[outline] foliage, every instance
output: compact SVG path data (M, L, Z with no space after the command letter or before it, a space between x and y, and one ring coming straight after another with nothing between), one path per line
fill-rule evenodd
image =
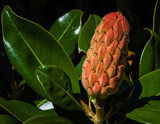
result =
M32 124L50 124L57 123L61 124L86 123L90 123L90 121L83 112L83 108L80 103L80 100L87 102L87 100L92 101L93 99L89 97L82 87L80 78L82 71L82 64L85 58L85 54L89 47L92 36L96 27L100 23L101 17L92 13L84 24L82 22L82 16L85 12L77 9L70 11L58 18L48 31L38 24L20 16L14 13L9 6L5 6L1 14L3 42L6 53L12 65L14 72L19 74L22 80L19 84L13 77L12 92L7 99L0 97L0 123L17 124L15 123ZM141 24L137 20L137 24L136 28L133 20L134 16L129 8L128 13L122 8L127 7L127 3L121 3L117 0L116 3L121 12L126 14L126 15L132 28L130 33L131 35L131 39L130 44L134 44L135 49L131 48L136 55L132 54L128 56L128 62L133 62L127 65L124 79L117 93L108 97L105 101L107 107L104 110L109 111L109 115L106 121L107 124L114 123L125 123L127 119L134 123L152 123L154 124L159 122L160 110L160 84L159 86L160 78L159 79L160 71L160 56L159 52L160 44L160 25L158 21L160 20L160 7L159 9L160 2L157 0L155 4L153 16L153 25L152 29L148 28L143 28ZM24 90L28 85L36 95L41 95L38 98L33 100L35 105L31 102L21 100L19 97L23 94ZM140 51L135 51L142 47L144 47L141 54L139 62L139 66L135 65L134 56L138 56ZM149 31L150 37L144 46L142 42L137 46L141 39L144 42L145 31ZM80 57L78 63L74 63L77 56ZM95 103L90 103L92 107ZM138 68L138 71L134 70ZM111 112L109 108L112 108Z

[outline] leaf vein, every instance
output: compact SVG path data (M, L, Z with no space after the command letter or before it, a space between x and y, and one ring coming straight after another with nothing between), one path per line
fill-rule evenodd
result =
M13 21L11 21L17 31L24 41L25 43L31 51L37 60L40 64L41 65L43 65L39 58L38 58L36 54L27 42L23 35L22 36L22 32L21 34L19 30ZM10 18L11 20L11 15ZM15 16L16 16L16 15L15 14Z
M72 95L65 90L62 86L57 83L55 83L58 87L64 91L75 103L82 108L80 104L74 99ZM52 79L47 75L41 71L39 70L37 70L37 71L48 78L53 82L57 82L56 81ZM47 92L47 91L46 90L46 92Z
M71 25L74 21L73 20L79 15L77 14L72 20L71 22L64 31L57 41L59 42L65 34L70 27Z

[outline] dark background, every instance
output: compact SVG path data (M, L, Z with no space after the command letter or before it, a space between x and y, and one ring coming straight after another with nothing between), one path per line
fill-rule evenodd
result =
M96 14L102 17L106 14L113 11L119 11L117 10L123 11L124 16L125 15L130 12L137 16L140 20L141 24L145 27L151 26L152 22L152 17L155 1L156 0L95 0L97 1L91 0L0 0L0 11L2 11L3 7L6 5L10 5L14 12L21 16L31 20L37 23L38 23L47 29L51 28L50 27L57 18L67 12L73 9L80 9L85 12L84 16L86 17L90 14ZM121 9L118 4L117 6L118 3L124 5ZM125 7L124 4L128 4Z
M48 30L52 25L58 17L62 16L62 15L71 10L75 9L79 9L85 12L82 18L83 25L88 18L90 14L94 14L98 15L102 17L106 14L113 11L121 11L126 17L129 22L130 26L130 37L129 50L130 50L136 53L136 57L134 58L133 73L138 73L138 71L139 59L144 46L150 37L144 29L145 28L152 28L152 24L154 7L156 0L95 0L41 0L0 0L0 13L2 12L3 8L5 5L9 5L15 13L23 17L33 21L39 24ZM0 88L3 90L0 90L0 96L1 96L5 95L3 85L10 87L10 85L12 81L12 71L11 66L8 60L4 50L3 44L2 33L0 29L0 81L1 85ZM78 57L76 62L75 64L74 62L75 66L80 59ZM132 75L135 76L135 81L138 77L138 75ZM19 83L22 79L18 77L18 81Z
M138 69L140 56L144 46L148 40L150 36L143 28L152 28L152 24L154 7L156 0L95 0L97 1L91 0L0 0L0 14L2 11L4 6L9 5L15 13L23 17L33 21L39 24L45 28L45 29L49 30L52 25L55 21L59 17L71 10L75 9L79 9L85 12L82 18L82 25L87 20L90 14L94 14L98 15L102 17L106 14L113 11L121 11L126 17L129 22L130 26L130 40L129 49L136 53L136 54L132 68L134 80L137 80L138 76ZM0 29L0 97L19 99L31 103L33 103L34 100L40 97L31 89L27 86L25 86L25 90L21 93L22 88L17 88L17 91L12 91L17 86L12 86L15 79L18 84L22 80L20 76L13 70L11 65L5 53L3 45L2 33ZM14 74L14 79L12 78ZM1 30L1 24L0 27ZM69 113L72 114L74 113Z

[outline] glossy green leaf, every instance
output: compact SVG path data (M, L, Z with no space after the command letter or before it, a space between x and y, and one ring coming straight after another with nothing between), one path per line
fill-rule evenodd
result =
M38 100L34 101L34 102L39 109L44 110L49 110L54 109L54 107L52 103L53 102L51 102L46 99L41 99L43 100Z
M97 26L100 22L101 18L99 16L95 15L92 15L92 13L89 17L89 18L83 26L80 32L78 39L78 43L79 51L82 51L87 52L87 51L90 46L90 42L93 35Z
M160 18L160 14L159 16L160 12L160 7L159 9L160 4L159 0L156 0L155 7L154 6L153 21L153 30L152 28L154 39L155 37L155 43L154 47L155 51L155 69L156 69L160 68L160 54L159 50L160 46L160 23L159 25Z
M73 124L73 122L63 117L56 117L48 115L39 115L41 116L36 116L25 121L23 124Z
M139 73L140 77L150 72L152 72L152 71L160 68L160 54L159 50L160 46L160 39L156 32L154 32L149 29L148 30L150 31L151 35L151 37L145 46L142 53L140 60L140 64Z
M160 100L152 100L150 101L144 106L143 107L134 109L132 112L128 113L127 114L126 116L131 119L142 123L149 124L158 124L160 121Z
M151 35L151 37L145 46L142 53L140 61L140 68L139 75L142 76L145 74L146 74L156 69L159 69L160 67L160 54L159 50L160 46L160 36L157 35L160 35L160 30L159 19L160 21L159 10L160 10L158 6L160 5L160 3L156 0L153 16L153 27L151 31L151 29L147 29L150 31Z
M7 6L3 9L2 16L2 24L3 38L6 51L11 62L17 71L21 74L24 79L29 85L33 89L38 93L44 97L48 99L50 98L43 89L41 85L37 80L34 74L35 70L38 65L43 65L43 64L56 66L60 68L70 77L72 85L73 92L76 93L80 93L80 90L78 81L78 77L74 68L73 64L61 45L57 42L55 38L43 28L37 24L21 17L17 15L11 10L9 6Z
M69 77L60 69L56 67L52 66L39 66L36 70L35 72L36 76L43 88L46 93L50 95L49 96L51 100L53 103L58 105L62 108L68 110L80 110L82 109L80 104L75 100L72 93L72 89Z
M69 55L73 52L77 44L78 38L79 33L81 28L81 19L83 12L80 10L73 10L69 12L62 16L57 20L56 21L51 28L49 32L51 33L64 48Z
M37 108L30 104L16 100L9 100L11 101L5 100L6 99L0 97L0 106L1 106L12 115L20 121L22 122L34 116L39 115L46 115L51 114L47 111L43 111Z
M17 124L17 120L12 117L8 115L1 114L0 117L0 124Z
M79 77L82 75L82 66L85 59L85 56L83 56L78 64L75 68Z
M151 36L149 40L146 44L142 52L140 60L139 71L139 75L140 77L154 70L154 63L155 65L154 61L155 57L154 44L154 39L152 31L150 29Z
M155 31L154 33L153 31L153 35L155 39L155 48L154 46L155 54L155 67L154 65L155 69L159 69L160 67L160 51L159 53L160 45L160 38Z
M34 102L37 107L38 108L45 111L50 112L50 114L58 116L56 115L58 115L54 108L53 103L47 100L48 99L43 99L41 100L35 100Z
M139 79L137 82L140 82L142 86L142 92L140 96L141 97L149 97L154 96L160 92L160 77L159 79L160 73L160 69L156 70L143 76L140 78Z

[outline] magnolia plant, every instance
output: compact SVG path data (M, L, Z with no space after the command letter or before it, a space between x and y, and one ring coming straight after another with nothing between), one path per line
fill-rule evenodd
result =
M93 36L91 40L91 45L87 52L86 57L82 66L83 70L82 75L82 83L84 87L88 92L90 96L94 97L95 101L96 115L95 117L90 108L86 108L86 106L82 101L82 106L84 106L86 114L92 116L91 119L96 124L103 124L104 119L107 119L108 113L107 114L105 118L104 111L104 105L105 105L104 101L108 96L113 94L117 92L122 81L124 73L124 69L126 62L127 55L128 49L128 45L129 37L128 39L129 29L129 25L125 17L119 12L113 12L108 14L103 17L101 22L100 23L97 27Z
M48 31L36 23L15 14L9 6L5 6L2 12L1 21L2 19L2 31L4 47L12 66L20 75L24 79L20 82L14 81L12 89L16 91L26 84L33 89L36 94L41 96L34 100L33 103L29 103L22 101L16 97L16 99L12 98L6 99L0 96L0 123L5 124L14 124L18 123L29 124L81 124L83 123L88 124L92 123L97 124L110 124L115 123L119 124L128 123L149 123L158 124L160 121L160 101L159 97L160 93L160 77L160 56L158 51L160 44L160 35L159 30L160 26L157 20L159 19L159 12L157 7L159 4L157 0L155 5L153 17L153 29L145 28L143 29L136 19L133 20L134 15L125 15L123 11L111 12L102 18L97 15L91 14L85 24L82 24L82 18L83 12L80 10L73 10L65 14L56 20ZM149 31L151 36L141 52L139 66L136 65L134 59L137 55L141 46L137 44L144 41L143 36L145 35L144 31ZM134 74L138 66L139 70L139 74ZM119 10L123 9L119 5ZM129 51L131 47L134 51ZM78 60L77 64L74 60ZM137 25L135 28L135 22Z

